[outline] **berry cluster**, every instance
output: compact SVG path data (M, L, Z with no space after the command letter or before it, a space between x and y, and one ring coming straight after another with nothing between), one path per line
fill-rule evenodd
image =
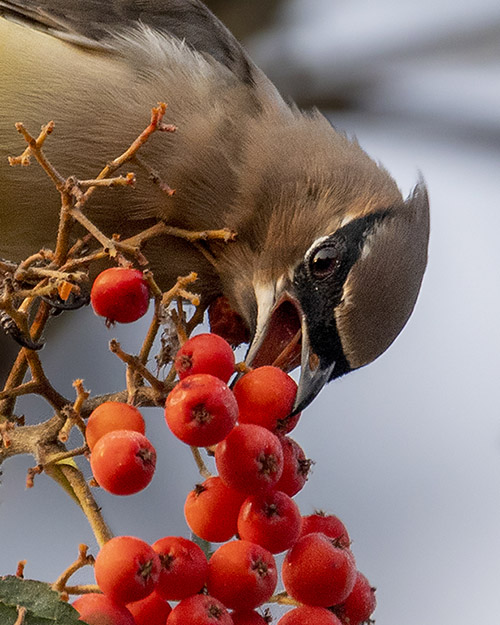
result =
M188 494L183 511L191 531L204 541L222 543L208 559L197 543L180 537L164 537L151 546L137 538L122 535L107 542L96 557L95 578L103 594L88 594L74 602L83 620L93 625L170 625L194 623L201 625L264 625L270 621L254 610L271 599L278 583L278 569L274 555L286 551L280 574L287 594L299 604L279 619L278 625L358 625L368 621L375 607L375 594L367 579L357 571L346 528L336 516L319 513L303 517L292 497L304 487L311 464L298 444L288 436L301 415L291 416L297 388L293 379L280 369L267 365L246 373L238 379L232 391L227 384L235 370L234 354L227 341L214 334L202 334L189 339L178 352L174 364L180 380L165 403L165 420L174 435L189 446L212 448L218 475L207 478ZM148 485L154 472L156 452L144 434L144 421L136 407L107 401L90 415L86 433L94 476L103 488L118 495L132 494ZM108 311L102 315L112 320L118 317ZM172 610L168 601L179 602Z

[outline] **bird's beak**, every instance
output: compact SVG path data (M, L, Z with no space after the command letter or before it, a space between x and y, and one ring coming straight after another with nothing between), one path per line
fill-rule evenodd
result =
M319 358L310 347L306 319L298 301L289 289L278 293L266 290L257 291L258 313L256 329L246 357L246 364L253 367L268 365L277 366L288 372L300 365L301 371L296 398L291 415L297 414L310 404L330 378L335 363L322 368Z
M297 393L291 416L298 414L310 404L329 380L336 363L334 362L322 367L320 359L311 348L307 331L307 326L303 317L302 331L301 370Z

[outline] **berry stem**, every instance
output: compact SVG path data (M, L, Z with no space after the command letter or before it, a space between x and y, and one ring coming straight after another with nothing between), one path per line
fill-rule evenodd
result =
M191 451L199 472L201 476L205 479L212 477L211 473L208 469L204 462L198 447L191 446Z

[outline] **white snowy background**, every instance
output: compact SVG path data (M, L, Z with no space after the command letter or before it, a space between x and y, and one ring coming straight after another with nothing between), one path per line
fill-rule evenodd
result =
M284 91L302 102L324 106L342 101L346 107L329 115L336 126L356 135L362 146L389 170L407 194L421 171L428 185L433 213L429 265L416 311L402 334L379 361L329 386L303 416L293 436L316 462L310 481L297 499L305 515L318 506L340 516L349 529L358 566L378 589L376 618L378 625L465 625L497 622L500 609L500 415L498 394L500 223L500 4L492 0L459 3L443 0L412 2L389 0L287 0L274 27L247 43L252 55ZM33 490L25 491L25 474L31 459L18 457L5 463L0 491L0 574L14 572L18 559L27 558L26 576L51 581L72 561L79 542L87 542L96 552L95 540L77 507L45 476L38 477ZM158 470L149 489L128 499L97 493L114 533L138 535L149 541L174 533L188 535L181 511L185 495L198 478L188 450L166 430L161 410L144 410L149 435L159 453ZM109 330L87 309L71 320L57 323L58 335L42 353L49 373L57 374L59 389L71 397L71 380L80 376L94 393L123 388L122 369L105 346L116 335L130 352L137 347L147 323ZM46 418L51 415L43 403L24 401L25 414L35 409ZM60 361L61 345L75 354L71 366Z

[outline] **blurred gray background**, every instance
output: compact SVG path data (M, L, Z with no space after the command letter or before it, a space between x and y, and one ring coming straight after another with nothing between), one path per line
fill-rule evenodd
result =
M329 386L303 416L293 436L316 462L309 484L297 498L304 515L319 506L341 517L349 529L358 566L378 589L376 619L380 625L464 625L496 622L500 613L500 416L498 397L500 222L500 3L492 0L458 3L445 0L410 2L391 0L348 0L215 1L211 4L244 39L251 54L282 90L304 106L318 104L338 127L355 136L368 153L384 164L407 194L421 170L429 187L432 211L432 232L429 265L416 311L401 336L379 361ZM79 541L96 545L77 507L45 476L38 477L33 490L25 491L25 472L32 461L16 457L5 464L0 491L0 574L14 572L18 559L27 558L26 576L51 581L74 559ZM97 493L114 532L139 535L150 542L166 534L188 534L181 511L185 495L198 478L189 453L166 429L161 410L145 410L149 435L160 455L154 483L144 492L125 499ZM88 309L52 324L43 358L49 372L57 376L59 388L71 397L71 380L80 376L94 393L123 388L123 370L107 349L107 341L116 335L130 352L139 345L144 324L107 330ZM51 415L44 405L28 399L21 405L26 414ZM61 348L73 353L71 365L60 360ZM90 582L88 571L79 578ZM58 336L49 340L57 324Z

